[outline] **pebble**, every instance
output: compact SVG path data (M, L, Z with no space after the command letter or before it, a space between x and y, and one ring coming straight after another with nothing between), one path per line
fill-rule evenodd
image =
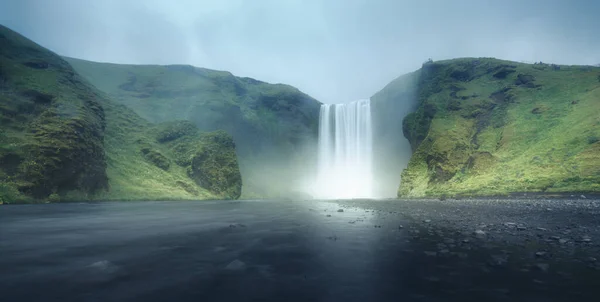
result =
M568 240L566 239L560 239L557 241L561 244L564 244L568 242Z
M476 230L475 232L474 230L474 235L479 238L482 238L486 236L486 232L485 232L482 230Z
M330 217L332 216L328 214L327 216L326 214L326 217Z
M540 258L545 256L547 253L548 252L541 251L540 252L536 252L535 255L536 257L540 257Z
M538 263L534 266L538 269L543 272L547 272L549 269L549 264L545 263Z
M460 252L456 254L458 255L457 256L462 259L464 259L468 258L468 254Z
M490 262L491 265L497 266L501 266L505 265L508 261L507 256L503 255L491 255L492 259Z
M241 270L245 268L245 263L237 259L235 259L226 266L225 269L230 270Z
M444 243L449 244L453 244L455 242L454 239L450 238L446 238L445 240L444 238Z
M429 223L432 221L430 219L426 219L422 221L425 223Z
M437 256L437 252L433 251L424 251L425 255L435 257L433 256Z
M344 210L342 209L338 209L337 212L344 212Z

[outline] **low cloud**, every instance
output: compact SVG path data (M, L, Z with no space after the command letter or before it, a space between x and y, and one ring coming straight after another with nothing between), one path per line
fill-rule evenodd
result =
M600 37L597 33L600 23L595 12L600 11L600 3L593 1L521 1L511 0L501 1L471 0L455 1L433 0L426 1L368 0L277 0L233 1L211 0L200 1L186 0L161 1L157 0L86 0L6 0L0 3L0 23L10 27L59 54L96 61L141 64L184 64L229 71L237 75L253 77L264 81L291 84L325 103L346 102L371 96L395 77L418 68L428 57L436 60L467 56L500 58L518 61L540 61L567 64L600 64Z

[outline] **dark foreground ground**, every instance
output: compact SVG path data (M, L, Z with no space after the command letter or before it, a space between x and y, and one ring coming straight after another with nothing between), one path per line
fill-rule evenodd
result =
M201 202L157 202L27 205L0 207L0 301L363 301L600 301L600 200L575 200L474 200L418 201L378 200L281 202L269 201Z

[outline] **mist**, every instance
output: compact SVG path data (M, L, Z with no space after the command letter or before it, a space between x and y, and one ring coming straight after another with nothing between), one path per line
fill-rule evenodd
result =
M185 64L230 72L237 76L254 78L262 81L292 85L325 104L342 103L371 98L373 121L374 182L377 196L395 197L401 173L407 165L411 152L408 142L402 135L402 120L415 106L415 92L407 88L402 91L391 91L386 85L400 76L415 71L428 59L438 60L462 57L493 57L516 61L592 65L600 63L600 37L597 33L600 23L594 12L600 11L600 2L579 0L570 2L554 0L506 1L468 0L451 2L442 0L413 1L321 0L291 1L265 0L253 1L185 0L171 1L65 0L45 1L27 0L8 0L0 2L0 22L61 55L93 61L126 64ZM240 168L244 181L243 197L266 196L308 196L316 174L316 141L304 141L300 149L285 155L281 146L272 148L241 126L230 115L231 128L224 127L236 140L240 157ZM192 118L202 130L214 130L213 124L205 126L199 112ZM260 145L262 150L251 152L247 150Z
M494 57L517 61L541 61L562 64L600 64L600 37L597 33L600 23L596 15L600 5L597 1L518 0L498 1L465 0L448 2L443 0L411 1L381 0L284 1L270 0L251 1L187 0L170 1L66 0L45 1L29 0L6 0L0 3L0 23L8 26L61 55L101 62L140 64L184 64L229 71L236 75L251 77L269 82L291 84L324 103L342 103L372 96L394 78L419 68L421 63L429 58L437 60L459 57Z

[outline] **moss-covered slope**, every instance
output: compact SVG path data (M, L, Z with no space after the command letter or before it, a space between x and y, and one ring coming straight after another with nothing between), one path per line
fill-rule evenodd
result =
M8 202L38 198L50 198L57 199L58 195L75 189L86 195L108 187L103 141L106 127L105 113L101 105L101 101L64 60L7 28L0 26L0 201Z
M170 125L154 125L141 118L128 107L113 102L76 73L64 59L10 30L0 25L0 203L8 203L41 200L57 201L72 200L133 200L238 198L241 187L234 146L230 136L221 132L202 134L192 125L192 133L180 138L190 146L188 155L197 160L187 165L173 164L179 153L167 142L158 138L156 133L163 133Z
M231 136L222 132L202 133L194 126L183 121L170 123L152 124L141 118L130 109L125 106L107 100L104 104L107 120L105 147L107 159L107 172L111 189L97 194L93 199L108 200L130 200L233 199L238 198L241 190L241 180L237 181L222 182L211 187L197 181L195 176L190 173L191 159L199 154L204 154L207 150L217 150L221 153L211 153L206 160L216 162L213 169L222 169L226 175L240 173ZM183 154L176 143L185 144L187 151ZM177 127L181 123L188 127L185 132ZM214 160L222 156L228 160ZM221 140L213 140L214 136L221 137ZM78 199L78 196L73 196L69 199ZM207 177L216 177L209 174Z
M414 152L407 168L402 174L402 181L398 192L399 196L473 195L492 195L516 192L600 192L600 68L585 66L561 66L545 64L527 64L483 58L477 59L468 58L426 63L418 72L417 95L418 108L403 120L403 132L410 142Z
M86 79L114 100L131 108L142 117L151 122L158 123L177 120L188 120L204 131L224 130L234 137L244 180L245 197L273 197L290 191L310 159L304 148L316 140L317 134L320 103L297 89L288 85L267 83L248 78L236 77L228 72L178 65L163 66L153 65L127 65L98 63L70 58L64 58Z

